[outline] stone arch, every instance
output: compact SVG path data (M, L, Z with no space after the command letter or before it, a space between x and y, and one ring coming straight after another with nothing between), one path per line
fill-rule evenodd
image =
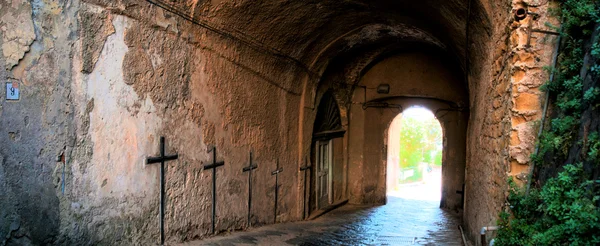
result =
M418 106L426 109L432 112L440 125L443 135L442 141L443 145L442 162L442 194L440 201L440 207L455 210L461 210L464 205L464 197L456 191L463 191L464 177L466 158L466 133L469 116L469 112L466 108L456 107L452 102L430 98L390 97L380 101L393 105L398 105L400 109L399 113L386 114L382 115L385 124L385 128L381 133L385 150L387 150L387 138L392 121L407 109ZM386 168L387 175L387 159L384 159L382 166Z
M440 206L457 210L462 208L462 197L455 192L461 191L464 181L466 146L466 129L468 121L468 91L461 77L460 69L451 66L431 52L421 51L409 51L399 53L380 60L369 67L359 81L358 88L354 93L349 114L351 119L349 130L350 140L349 147L349 198L351 203L374 204L385 204L386 198L387 134L391 121L404 109L416 105L421 105L435 113L444 132L444 143L453 143L444 149L443 160L446 165L443 169L443 188ZM377 94L376 89L379 84L388 84L390 88L389 94Z
M398 164L399 160L394 160L392 157L394 152L398 154L401 147L401 132L405 126L403 122L405 111L415 108L421 108L432 113L434 116L436 123L435 128L439 127L442 135L442 144L444 137L444 128L441 122L430 109L433 105L426 104L426 107L421 103L412 102L414 103L405 102L400 104L408 107L399 109L399 113L390 120L384 132L384 144L387 157L386 162L386 190L389 196L390 188L395 186L400 178L399 173L394 171L399 171L399 168L393 168L393 164ZM442 164L443 162L443 155L442 157ZM398 157L402 157L400 154ZM427 101L422 102L426 103Z

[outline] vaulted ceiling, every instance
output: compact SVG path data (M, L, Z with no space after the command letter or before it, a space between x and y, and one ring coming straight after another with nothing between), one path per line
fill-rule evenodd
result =
M322 74L332 61L344 60L349 55L379 49L378 55L368 54L373 62L400 50L412 49L407 43L429 46L439 51L439 55L454 61L452 65L465 72L467 68L468 60L487 57L489 41L493 34L493 20L498 19L498 13L505 13L511 7L508 1L496 2L489 0L423 0L419 1L397 0L116 0L83 0L125 12L132 8L140 17L148 13L148 6L160 6L170 12L212 31L246 43L255 48L265 49L278 56L287 58L317 74Z
M215 25L271 47L299 60L310 66L323 56L334 56L338 53L374 44L381 46L392 45L400 45L404 42L421 42L436 46L446 51L460 62L462 67L465 62L465 47L467 43L467 28L489 29L491 24L485 7L480 0L424 0L418 1L396 0L272 0L268 1L246 0L190 0L184 1L162 0L151 0L155 2L164 2L183 10L188 14L200 20L209 20ZM477 41L477 37L471 37L470 42Z

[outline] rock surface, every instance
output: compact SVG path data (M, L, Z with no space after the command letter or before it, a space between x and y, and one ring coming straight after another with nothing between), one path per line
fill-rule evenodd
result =
M2 30L2 49L5 61L6 69L11 70L24 56L30 49L30 46L36 38L32 17L32 8L30 2L26 0L1 0L0 5L4 7L0 9L0 30Z

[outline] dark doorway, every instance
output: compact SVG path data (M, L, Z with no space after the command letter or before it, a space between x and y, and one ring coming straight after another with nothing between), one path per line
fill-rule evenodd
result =
M340 111L336 101L331 91L327 91L322 97L319 104L313 130L311 154L312 172L311 178L309 206L310 214L314 214L314 211L324 211L328 209L342 198L343 182L343 176L342 141L345 131L342 126L341 121Z

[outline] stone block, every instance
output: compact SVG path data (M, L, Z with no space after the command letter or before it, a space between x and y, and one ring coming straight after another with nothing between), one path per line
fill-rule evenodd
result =
M3 42L2 46L3 54L6 60L6 69L11 70L25 55L30 49L30 45L34 42L36 36L33 24L32 14L32 10L30 2L26 0L14 0L11 5L7 4L5 8L0 9L0 28Z

